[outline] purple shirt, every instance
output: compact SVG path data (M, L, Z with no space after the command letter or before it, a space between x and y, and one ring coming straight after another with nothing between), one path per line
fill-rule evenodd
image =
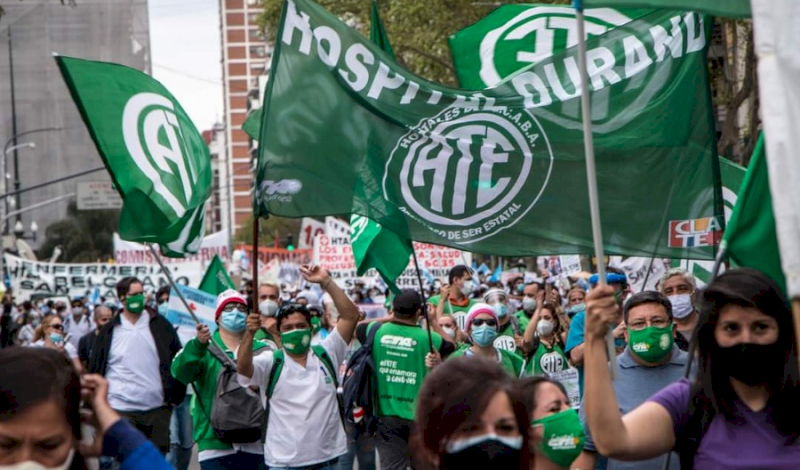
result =
M744 424L731 423L722 415L718 414L713 419L701 440L694 461L694 469L759 470L797 470L800 466L800 440L787 446L785 437L778 433L772 420L769 407L759 412L753 411L738 399L734 403L736 413L744 418ZM664 388L648 400L663 406L672 418L677 437L688 420L688 412L690 385L686 378Z

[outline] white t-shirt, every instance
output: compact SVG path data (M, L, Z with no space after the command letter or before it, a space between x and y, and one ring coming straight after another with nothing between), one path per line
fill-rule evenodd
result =
M82 315L80 319L76 321L70 312L63 320L64 331L69 335L69 341L74 347L78 348L80 339L85 335L95 330L96 326L89 316L86 314Z
M161 407L164 403L164 393L160 372L160 362L154 339L149 327L150 316L145 312L140 315L135 324L131 323L120 313L121 324L114 326L106 376L109 383L108 401L113 409L119 411L146 411Z
M74 359L78 358L78 353L76 348L70 343L66 342L64 345L64 350L67 355L70 359ZM46 347L44 339L37 340L39 341L34 342L29 345L31 347L42 347L42 348Z
M346 437L339 413L335 383L328 370L318 357L309 350L304 368L288 355L284 353L284 364L270 400L270 411L264 451L267 467L303 467L325 462L344 455L347 451ZM266 402L265 391L273 365L274 353L270 350L253 358L254 375L251 379L239 374L238 379L242 386L254 385L262 388L262 402ZM337 367L343 360L348 346L335 328L328 337L320 343Z

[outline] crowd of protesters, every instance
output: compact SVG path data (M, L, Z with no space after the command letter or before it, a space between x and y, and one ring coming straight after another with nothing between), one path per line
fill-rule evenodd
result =
M65 302L14 302L10 293L4 297L0 336L4 366L0 380L0 466L33 461L48 469L81 469L96 456L101 468L188 468L194 446L202 470L253 469L352 470L357 460L359 470L450 469L662 469L669 458L669 468L796 468L800 461L797 346L787 302L773 281L755 270L728 270L703 290L691 274L677 268L666 272L654 291L632 292L623 272L610 268L604 281L519 275L502 284L458 265L423 294L409 289L396 294L359 284L345 292L321 267L303 266L301 290L268 283L220 293L215 308L215 328L200 324L188 338L165 318L170 289L147 293L136 277L120 281L114 301L91 302L80 296ZM343 384L362 351L372 360L374 426L364 426L361 407L343 403ZM358 306L384 302L389 315L369 319ZM613 381L608 368L608 334L613 335L618 374ZM95 415L93 430L80 428L80 408Z

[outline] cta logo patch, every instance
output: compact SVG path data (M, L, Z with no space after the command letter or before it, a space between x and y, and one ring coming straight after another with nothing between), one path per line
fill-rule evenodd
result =
M443 237L463 243L471 243L488 238L515 224L535 205L547 185L552 168L553 157L547 138L535 117L525 111L510 111L504 107L469 108L453 106L433 117L422 121L399 140L388 161L383 185L386 198L390 200L396 196L387 189L387 175L399 175L400 210L423 223Z

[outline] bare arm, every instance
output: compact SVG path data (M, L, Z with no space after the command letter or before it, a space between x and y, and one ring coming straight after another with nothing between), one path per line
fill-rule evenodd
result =
M545 297L543 292L539 292L537 295L536 309L524 333L523 340L523 346L526 352L530 351L533 345L536 328L540 320L541 310L543 306Z
M594 470L597 460L597 454L593 452L586 451L584 450L572 464L570 467L570 470Z
M584 393L584 404L588 425L599 453L613 459L622 460L641 460L655 457L669 451L675 443L672 419L662 406L652 402L646 402L622 418L609 373L605 336L610 325L616 326L618 307L613 297L614 289L608 286L599 286L591 291L587 297L585 354L584 361L585 384Z
M579 366L579 367L584 365L584 357L585 343L581 343L581 344L577 346L570 350L569 354L570 358L575 366Z
M254 336L260 327L260 315L256 312L251 312L247 318L247 326L237 353L237 364L238 374L252 379L254 373L253 360L253 348Z

